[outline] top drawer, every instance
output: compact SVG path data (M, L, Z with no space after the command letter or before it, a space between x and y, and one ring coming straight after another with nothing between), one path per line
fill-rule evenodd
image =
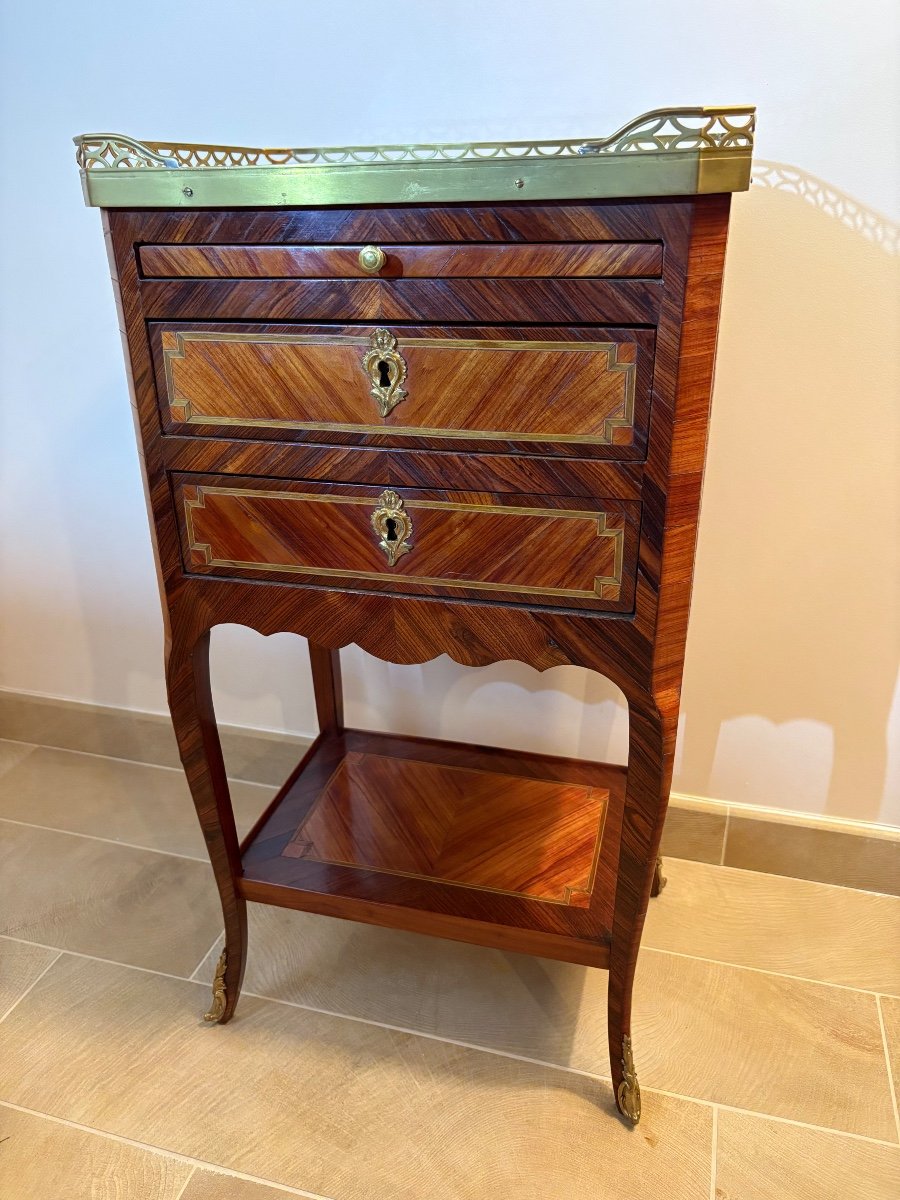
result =
M242 279L301 279L418 278L422 279L535 278L660 278L664 253L660 242L609 242L509 244L505 243L401 244L333 246L321 245L148 245L138 248L141 275L147 279L207 278Z

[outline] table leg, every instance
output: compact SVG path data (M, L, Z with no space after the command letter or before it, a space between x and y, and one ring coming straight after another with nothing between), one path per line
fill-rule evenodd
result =
M339 651L328 649L310 641L308 645L312 669L313 686L318 719L321 733L339 734L344 728L343 705L343 694Z
M610 956L608 1015L610 1065L616 1104L623 1116L634 1125L640 1120L641 1106L640 1089L634 1063L631 1033L632 991L638 950L651 890L659 871L658 849L672 769L677 718L677 702L662 711L652 697L629 698L629 753L624 814Z
M170 708L182 762L208 850L221 901L225 927L225 946L220 958L213 987L213 1003L205 1019L212 1022L226 1023L234 1013L244 975L247 941L246 902L237 893L235 883L241 872L241 861L233 813L213 707L209 673L209 651L210 633L207 629L198 634L190 630L172 637L167 649L166 674Z

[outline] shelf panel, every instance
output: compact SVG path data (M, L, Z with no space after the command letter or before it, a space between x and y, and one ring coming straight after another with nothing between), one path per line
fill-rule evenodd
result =
M606 965L625 776L624 768L429 740L351 731L318 740L245 843L240 891L248 899L596 965Z

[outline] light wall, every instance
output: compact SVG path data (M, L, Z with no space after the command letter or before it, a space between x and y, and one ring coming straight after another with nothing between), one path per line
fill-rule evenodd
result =
M720 799L900 824L900 566L897 241L897 21L892 3L760 0L754 5L493 2L175 3L32 4L4 6L2 42L2 471L0 687L162 712L161 623L117 329L98 214L82 207L70 138L78 132L112 129L147 137L254 144L327 144L604 135L641 111L669 104L758 103L760 183L735 198L675 789ZM611 685L574 667L539 674L510 662L473 672L444 659L419 667L389 667L350 649L344 655L351 722L591 757L624 758L627 718ZM217 713L226 722L309 733L315 722L304 643L229 627L215 636Z

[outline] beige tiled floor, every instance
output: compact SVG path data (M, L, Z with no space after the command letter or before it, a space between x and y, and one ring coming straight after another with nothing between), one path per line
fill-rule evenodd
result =
M611 1114L605 1043L605 972L251 905L251 955L239 1016L224 1029L202 1024L220 924L215 894L183 778L171 769L0 742L0 1178L2 1199L273 1200L288 1194L343 1200L572 1200L642 1196L678 1200L826 1200L856 1196L884 1200L900 1193L900 1151L894 1088L900 1083L900 899L677 859L667 859L668 888L651 907L635 992L634 1044L644 1092L644 1118L633 1131ZM272 788L242 784L234 793L240 824L245 827L266 804Z

